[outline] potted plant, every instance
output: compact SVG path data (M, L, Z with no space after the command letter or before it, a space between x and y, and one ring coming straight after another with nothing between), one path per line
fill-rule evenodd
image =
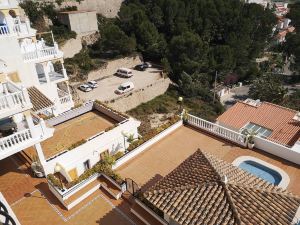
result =
M33 161L31 165L31 168L33 172L36 177L41 178L45 176L44 173L43 167L42 166L37 156L33 156Z
M244 129L242 133L245 135L246 135L246 142L249 149L253 149L255 145L254 138L256 134L257 136L257 133L252 130Z
M183 108L182 115L183 124L187 125L188 123L188 114L186 110L184 109Z

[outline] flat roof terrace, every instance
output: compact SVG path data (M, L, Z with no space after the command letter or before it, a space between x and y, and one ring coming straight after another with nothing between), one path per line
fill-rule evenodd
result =
M71 145L82 140L83 139L87 139L101 132L119 122L115 120L98 111L94 110L89 112L88 112L69 120L54 126L55 129L53 137L50 138L41 143L43 150L46 159L58 154L63 151L68 149ZM30 148L25 151L31 155L36 153L33 147Z
M251 150L239 147L233 144L220 139L187 126L182 126L160 141L150 147L144 152L117 169L117 172L124 178L132 178L138 185L144 189L148 188L173 170L199 148L202 150L214 155L219 158L231 163L237 158L241 156L250 156L258 158L282 169L288 174L290 181L287 190L297 195L300 195L300 166L262 151L263 150Z

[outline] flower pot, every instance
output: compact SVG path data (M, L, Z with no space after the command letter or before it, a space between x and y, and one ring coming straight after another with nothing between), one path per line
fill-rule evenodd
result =
M253 143L248 143L248 147L249 149L253 149L255 144Z

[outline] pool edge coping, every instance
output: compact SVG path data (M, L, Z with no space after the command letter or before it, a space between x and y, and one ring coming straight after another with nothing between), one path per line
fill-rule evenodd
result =
M241 156L237 158L232 162L232 165L239 167L240 164L248 160L253 161L275 171L281 175L282 179L278 185L274 185L279 187L287 190L288 184L289 186L290 180L289 175L282 169L269 163L262 160L258 158L251 156Z

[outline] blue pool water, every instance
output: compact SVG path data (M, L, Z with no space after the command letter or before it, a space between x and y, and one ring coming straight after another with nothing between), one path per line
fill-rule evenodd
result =
M278 185L282 179L281 175L277 172L265 166L253 161L250 160L242 162L239 166L240 168L246 171L271 183L275 185Z

